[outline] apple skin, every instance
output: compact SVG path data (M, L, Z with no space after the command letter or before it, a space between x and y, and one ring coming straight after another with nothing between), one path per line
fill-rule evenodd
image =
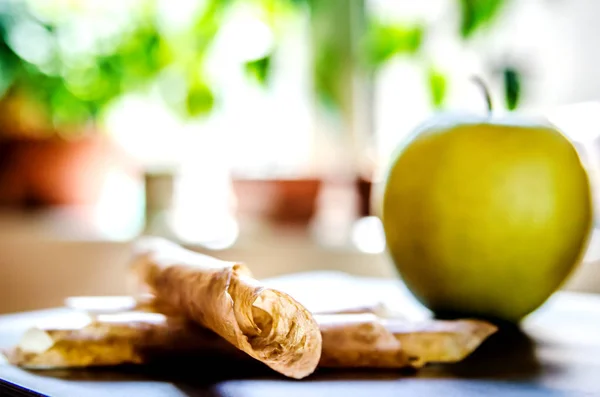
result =
M388 251L400 276L418 300L435 313L490 318L516 323L539 307L561 286L576 267L584 252L591 233L593 215L590 182L573 144L556 128L546 123L520 119L514 116L500 118L465 115L447 115L429 121L415 132L395 153L384 180L381 213Z

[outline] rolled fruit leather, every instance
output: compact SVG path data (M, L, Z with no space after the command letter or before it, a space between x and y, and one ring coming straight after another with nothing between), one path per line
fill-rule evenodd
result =
M176 244L160 238L143 238L136 243L132 268L135 275L156 299L186 318L214 332L237 348L282 374L294 378L304 378L316 369L320 358L322 341L318 325L309 311L290 296L280 291L266 287L252 277L250 270L244 264L224 261L188 250Z

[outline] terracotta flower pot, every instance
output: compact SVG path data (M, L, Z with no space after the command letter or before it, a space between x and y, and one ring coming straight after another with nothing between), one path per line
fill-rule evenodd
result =
M96 204L100 197L104 182L110 170L116 166L123 158L109 139L100 133L72 140L53 139L11 139L0 143L0 200L5 204L20 206L84 206Z
M237 202L237 211L238 215L265 219L274 223L287 224L307 224L316 212L317 200L322 180L314 178L292 179L250 179L234 178L232 182Z

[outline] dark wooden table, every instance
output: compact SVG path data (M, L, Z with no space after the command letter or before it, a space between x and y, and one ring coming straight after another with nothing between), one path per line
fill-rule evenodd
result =
M319 372L302 381L284 379L268 371L240 374L233 368L226 368L194 362L160 368L127 368L120 370L96 370L29 372L11 366L5 363L0 364L0 395L40 395L85 397L89 396L134 397L174 396L287 397L306 396L345 397L362 396L455 396L459 397L480 396L600 396L600 296L560 293L554 296L544 307L523 322L522 331L505 329L494 336L464 362L458 364L430 366L416 373L397 371L376 372L352 371ZM24 329L45 318L68 315L61 309L0 316L0 345L7 346L15 343Z

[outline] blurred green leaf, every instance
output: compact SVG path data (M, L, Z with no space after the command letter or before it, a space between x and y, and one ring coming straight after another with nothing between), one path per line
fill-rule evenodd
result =
M195 42L193 50L203 54L210 46L218 31L222 23L229 6L235 1L233 0L207 0L203 13L199 16L192 29L192 32Z
M371 22L371 24L366 42L366 51L368 59L371 65L378 66L387 61L394 56L403 54L412 55L418 52L422 44L424 35L424 28L419 25L412 26L390 25L382 24L379 22Z
M339 107L341 102L340 94L340 90L337 83L339 74L344 69L342 63L342 57L337 54L333 44L331 43L326 44L322 42L320 50L316 55L314 66L314 81L316 93L319 99L324 106L330 109L335 109Z
M325 1L315 0L311 6L311 28L313 52L313 66L314 90L319 103L330 112L338 112L349 100L347 82L349 77L353 72L354 64L359 54L353 39L352 17L354 8L361 4L361 0L354 0L350 3L346 0L329 0Z
M83 125L90 121L94 115L94 109L92 109L92 105L81 100L73 95L65 86L62 81L57 81L50 98L52 113L52 121L55 127L74 125Z
M271 69L271 62L272 56L268 54L267 56L251 61L247 62L244 66L246 72L249 77L255 80L263 86L267 84L270 75Z
M15 54L6 46L4 42L0 42L0 97L2 97L13 83L15 78L16 65L15 65L18 61Z
M160 54L161 38L158 32L151 26L143 26L138 30L123 43L117 51L119 58L119 63L125 78L125 82L133 85L141 83L154 76L163 66L160 61Z
M518 106L520 101L521 95L521 75L519 71L512 67L508 67L503 70L503 76L505 92L505 104L508 110L515 110Z
M6 10L2 10L0 13L0 96L3 96L14 82L16 73L19 67L20 59L10 47L7 43L7 38L8 34L7 29L12 20L11 15L7 15Z
M432 103L435 108L440 108L443 106L447 93L447 88L448 84L447 77L443 73L436 69L431 66L428 70L427 75L429 90Z
M499 11L506 0L458 0L460 5L461 18L460 23L460 33L462 37L466 39L469 38L479 29L490 24L499 13Z
M187 115L191 117L196 117L205 115L213 109L215 99L212 91L206 82L197 80L188 89L185 102Z

